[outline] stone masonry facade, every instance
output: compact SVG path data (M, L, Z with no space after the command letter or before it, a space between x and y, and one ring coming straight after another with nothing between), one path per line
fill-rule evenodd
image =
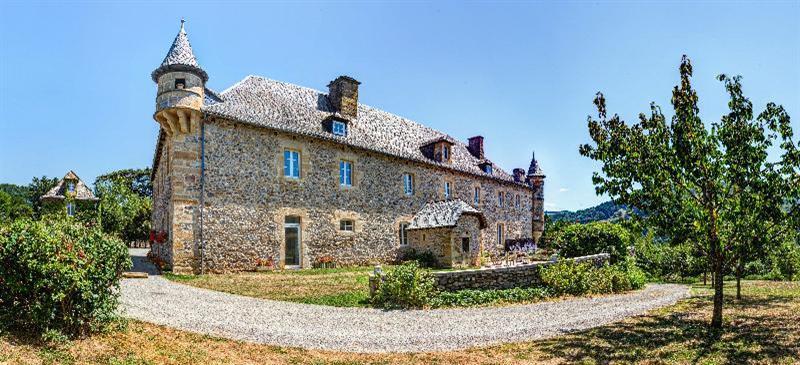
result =
M161 125L153 167L153 230L160 239L153 243L150 253L176 272L194 273L251 270L266 263L282 268L287 260L288 224L298 222L299 268L307 268L324 259L331 259L339 265L359 265L395 261L407 248L427 248L456 266L478 266L481 252L502 250L505 239L538 238L543 228L543 174L533 160L528 172L508 174L483 156L483 138L468 145L416 123L358 104L358 81L344 76L331 82L329 95L288 84L250 77L220 94L206 88L207 75L196 63L183 27L161 66L152 73L159 87L154 118ZM454 224L439 229L404 230L426 203L459 199L480 213L464 215ZM298 157L292 166L300 176L287 176L289 151ZM332 133L333 122L346 125L346 135ZM348 166L348 184L342 183L344 163ZM464 252L461 239L469 237L469 250ZM406 178L411 175L413 193L408 193ZM389 129L401 126L406 134L399 135ZM437 152L435 156L425 155L428 148Z

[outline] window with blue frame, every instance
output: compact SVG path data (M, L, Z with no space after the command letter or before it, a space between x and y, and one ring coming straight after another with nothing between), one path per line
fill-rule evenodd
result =
M333 134L341 136L346 136L347 134L347 125L346 123L342 121L334 120L332 124L332 130Z
M297 151L288 149L284 151L284 176L288 178L300 179L300 153Z
M444 184L444 199L450 199L451 197L451 186L450 182L446 181Z
M475 188L474 186L474 203L476 206L480 204L480 187L476 186Z
M342 160L339 167L340 177L340 186L352 186L352 162Z
M410 196L414 194L414 178L412 174L407 173L403 175L404 193L406 195Z

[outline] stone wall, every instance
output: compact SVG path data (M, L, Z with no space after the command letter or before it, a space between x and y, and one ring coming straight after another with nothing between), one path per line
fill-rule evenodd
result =
M169 177L169 155L167 145L162 143L159 150L160 157L157 161L158 166L154 166L155 172L152 180L153 190L153 202L151 220L151 230L157 233L164 232L169 233L170 229L170 199L171 193ZM151 253L167 264L172 262L172 245L170 239L163 242L154 242L151 246Z
M446 227L408 230L410 246L418 252L431 251L442 267L454 267L479 266L481 248L481 235L479 217L465 214L460 217L455 227ZM468 251L463 251L461 238L468 238L470 243Z
M445 180L452 182L453 197L473 204L473 187L480 186L482 199L476 207L484 213L488 226L483 232L480 244L484 249L499 250L503 243L497 241L497 223L504 223L506 238L531 238L532 189L526 187L442 169L433 166L351 148L346 146L221 120L206 121L206 163L204 231L206 246L204 262L207 269L217 272L253 269L257 260L272 260L280 265L285 257L283 221L287 215L300 216L302 225L301 243L302 267L310 267L314 261L324 256L330 256L341 265L369 264L394 260L400 254L399 229L400 222L407 222L426 202L443 198L442 186ZM283 149L300 151L301 175L298 180L283 177ZM339 161L344 159L353 163L353 187L340 187L338 173ZM415 176L415 195L403 195L402 176L406 172ZM352 232L341 232L337 221L343 217L354 220L356 229ZM506 196L503 208L498 205L498 191ZM516 207L516 195L520 195L520 206Z
M432 272L437 288L444 291L455 291L467 289L506 289L518 287L529 287L542 283L539 273L541 268L551 265L555 262L542 262L511 267L491 268L438 272ZM604 265L609 259L609 254L599 254L568 259L578 262L591 262L598 266Z

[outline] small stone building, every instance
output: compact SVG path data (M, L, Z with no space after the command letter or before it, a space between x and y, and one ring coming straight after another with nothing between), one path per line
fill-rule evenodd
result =
M159 128L153 164L153 237L162 237L151 245L151 252L175 271L194 273L251 270L261 265L302 268L333 260L337 265L359 265L394 261L412 246L422 247L429 235L469 236L470 250L461 250L461 243L430 245L451 250L439 254L452 265L474 264L479 250L503 250L506 239L540 238L544 225L543 193L544 175L535 159L531 159L528 171L519 167L508 173L484 154L484 138L478 135L463 142L417 122L359 103L360 82L349 76L338 76L327 85L327 92L251 75L219 93L207 87L208 73L198 65L183 25L163 61L150 75L157 86L154 116ZM455 226L411 229L414 218L424 219L426 209L454 208ZM524 153L519 157L527 162L530 155Z
M461 200L452 200L432 202L425 205L413 218L408 228L409 246L418 252L432 252L437 259L439 266L450 267L479 266L482 249L481 231L486 227L486 220L481 212Z
M84 215L96 213L96 206L99 199L95 197L91 190L73 171L69 171L53 188L40 198L45 212L52 214L65 214L68 216Z

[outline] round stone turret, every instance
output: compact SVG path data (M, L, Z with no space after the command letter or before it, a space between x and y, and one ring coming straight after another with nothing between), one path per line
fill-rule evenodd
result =
M197 128L201 114L200 109L203 104L205 85L208 79L207 73L198 65L184 28L184 20L181 20L181 27L168 53L159 67L152 72L151 77L158 85L154 118L170 136L183 133L190 133Z

